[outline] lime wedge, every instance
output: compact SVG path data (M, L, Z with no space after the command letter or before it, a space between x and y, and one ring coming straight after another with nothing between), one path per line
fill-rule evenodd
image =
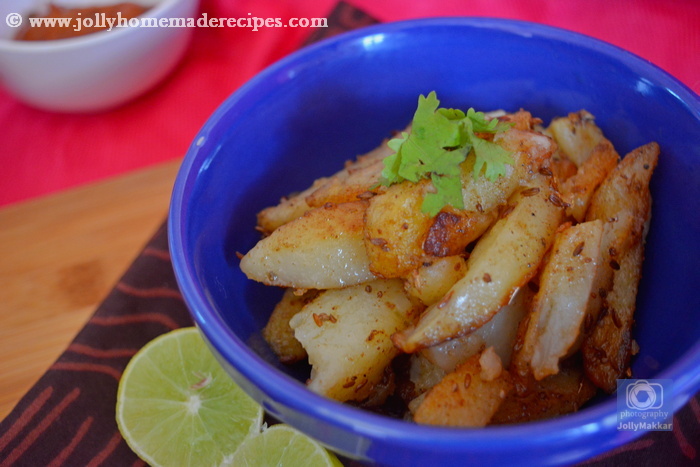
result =
M241 444L232 459L232 464L238 467L324 467L329 466L342 467L341 463L335 455L328 451L310 437L285 424L278 424L263 430L260 434L249 437Z
M243 392L222 369L207 347L197 329L193 327L172 331L151 341L134 356L127 366L120 381L117 397L116 420L123 437L134 452L151 466L210 466L231 465L232 456L243 440L261 429L263 413L261 406Z

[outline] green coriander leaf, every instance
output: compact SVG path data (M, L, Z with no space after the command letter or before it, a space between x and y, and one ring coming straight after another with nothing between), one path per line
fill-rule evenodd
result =
M493 133L493 134L505 131L512 127L510 123L502 122L495 118L490 120L487 120L484 113L475 111L472 107L467 112L467 116L471 122L472 126L474 132L485 133Z
M408 133L402 132L401 137L397 137L390 140L387 144L395 153L388 156L384 159L384 168L383 168L379 183L386 186L389 186L395 183L401 183L404 179L399 174L402 160L401 159L401 154L400 150L401 146L408 137Z
M458 109L438 108L437 111L450 120L461 120L466 116L464 112Z
M470 108L466 113L458 109L440 108L436 94L434 90L427 96L420 95L410 130L389 141L388 145L395 153L384 159L384 166L379 183L387 186L407 180L415 183L429 177L436 192L426 194L422 207L422 211L434 216L447 204L459 209L463 209L460 174L460 166L472 149L475 154L474 178L483 172L486 178L492 181L505 173L505 165L514 163L507 152L496 144L478 137L476 133L497 133L510 129L510 124L500 122L496 119L488 120L483 113Z
M499 145L475 136L472 140L474 153L476 158L473 170L473 176L475 179L482 173L482 167L485 168L484 175L489 181L494 181L500 176L505 175L506 171L505 164L513 165L513 160L509 153Z
M436 192L434 193L426 193L421 207L422 211L432 217L436 215L448 204L458 209L464 209L460 176L443 176L432 173L431 180Z
M446 148L460 147L462 138L458 121L450 119L441 112L437 112L439 104L435 92L431 92L427 97L420 96L417 109L414 115L411 131L401 144L399 150L401 161L398 174L405 179L416 182L423 178L427 178L432 172L441 173L445 170L452 170L451 166L459 162L460 154L447 154Z

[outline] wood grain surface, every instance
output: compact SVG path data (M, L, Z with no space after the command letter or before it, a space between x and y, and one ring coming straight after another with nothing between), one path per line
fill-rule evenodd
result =
M46 197L0 208L0 421L10 412L16 403L63 351L166 217L173 183L181 161L180 159Z

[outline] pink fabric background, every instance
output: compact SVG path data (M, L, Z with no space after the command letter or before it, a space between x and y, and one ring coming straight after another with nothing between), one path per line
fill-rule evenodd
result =
M271 28L256 31L234 28L198 29L186 57L171 76L144 96L115 110L91 115L68 115L51 113L27 107L0 88L0 125L3 143L0 152L0 206L58 191L183 156L195 134L215 108L232 92L261 69L296 49L310 33L311 29ZM469 15L519 19L553 25L599 38L626 49L665 69L696 92L700 91L700 2L693 0L566 0L477 0L430 2L415 0L347 0L353 5L382 21L391 21L426 16ZM251 15L262 17L326 17L337 0L202 0L201 10L216 17L237 17Z

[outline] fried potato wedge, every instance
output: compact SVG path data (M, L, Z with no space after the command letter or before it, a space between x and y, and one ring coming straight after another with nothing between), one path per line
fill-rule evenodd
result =
M390 186L385 192L370 199L364 221L364 243L370 263L370 269L377 277L390 278L403 277L427 259L422 246L427 231L433 219L421 211L421 205L426 192L432 185L427 179L417 183L405 182Z
M423 263L421 266L413 270L406 280L405 285L406 291L412 296L416 298L426 305L431 305L439 301L449 290L455 283L463 277L466 272L466 262L464 258L460 256L449 256L442 258L437 258L431 261Z
M286 289L281 300L275 307L266 325L262 331L263 337L278 357L281 362L289 364L303 360L307 355L300 342L295 338L293 329L290 327L289 322L292 317L302 310L303 306L307 304L317 296L319 292L316 290L305 291L302 295L297 295L294 289Z
M594 147L589 156L580 166L575 174L563 182L560 188L564 201L569 205L566 210L567 215L571 216L579 222L583 221L591 199L595 191L607 176L616 166L620 158L612 144L608 139L604 139Z
M430 227L423 245L423 251L428 255L439 257L453 256L464 253L466 247L483 234L498 217L498 210L493 208L490 212L462 211L447 207L436 215Z
M354 164L349 164L345 169L329 179L311 194L306 197L306 203L312 207L319 207L329 202L340 203L356 201L369 193L374 186L378 183L384 166L383 159L393 151L386 145L386 141L373 151L363 156Z
M468 268L465 277L455 284L440 302L429 307L416 325L396 334L393 338L395 344L403 351L409 353L473 332L486 323L506 304L510 301L516 291L533 277L553 238L563 216L563 204L555 190L550 187L544 177L538 176L532 179L532 185L517 193L510 202L515 206L506 216L498 221L479 241L469 257L467 264Z
M445 371L451 372L473 355L488 347L492 347L500 358L504 366L509 366L520 322L529 311L529 303L532 298L533 293L528 286L520 288L509 304L500 309L491 320L472 333L462 336L422 350L418 353Z
M292 196L282 198L278 205L266 208L259 212L257 216L257 229L265 235L269 235L277 228L301 216L311 208L306 202L306 197L311 194L326 183L330 179L326 178L321 178L314 181L310 187L303 191Z
M482 176L474 177L473 170L475 159L473 155L468 156L461 166L462 172L461 176L464 210L468 212L487 212L504 204L517 188L528 183L530 179L551 156L556 148L552 139L538 132L519 130L514 128L494 136L494 141L509 152L514 161L513 165L506 165L506 174L492 181Z
M658 162L659 148L658 143L649 143L634 150L625 156L606 178L594 194L586 216L587 220L599 219L610 224L614 246L618 253L637 242L638 238L634 237L634 233L641 233L641 227L647 222L650 200L648 193L651 177Z
M540 275L539 290L533 299L531 313L522 345L517 353L517 366L521 368L528 363L535 378L539 380L559 372L559 362L572 354L580 343L584 323L597 269L601 264L601 243L603 232L603 221L595 220L566 228L557 234L549 258Z
M490 424L502 424L521 423L546 419L575 412L596 394L597 388L586 376L578 361L576 364L568 364L563 366L559 373L538 381L531 377L523 381L516 377L513 377L516 390L511 391L492 418Z
M344 287L368 281L375 278L369 270L369 262L364 248L363 237L363 219L367 202L358 201L353 203L331 204L308 211L301 217L279 227L269 236L261 240L241 259L240 266L248 278L270 285L304 289L324 289Z
M556 180L561 183L567 180L576 174L578 170L576 164L571 161L560 153L558 151L551 159L550 168Z
M589 337L584 341L583 354L587 373L597 386L609 393L615 392L617 385L617 380L624 376L629 366L633 348L632 337L632 328L634 321L634 313L636 306L636 297L641 274L644 251L643 241L641 241L623 254L619 260L619 270L614 271L612 290L607 294L603 310Z
M553 135L559 149L567 159L571 160L579 168L589 157L594 147L604 139L604 135L600 128L596 125L594 116L585 110L574 113L570 113L567 117L553 119L548 128L548 132Z
M381 145L366 154L358 156L355 161L348 161L344 168L330 177L316 179L310 187L292 196L283 198L278 205L269 207L258 213L258 229L267 236L278 227L301 216L307 211L314 207L319 207L329 202L337 204L354 201L377 182L383 166L382 160L392 152L384 140Z
M648 187L653 171L658 162L659 148L656 143L650 143L634 150L625 156L595 192L586 216L587 220L599 219L605 222L602 246L603 264L614 264L615 259L637 242L649 218L651 200ZM613 267L603 267L598 270L595 289L599 292L590 303L589 313L596 321L603 306L604 295L612 288Z
M487 425L513 387L508 372L503 370L499 357L491 347L480 353L474 355L453 372L447 375L426 394L414 415L415 422L421 424L468 427L482 427Z
M374 387L381 381L386 367L398 353L389 336L409 325L422 310L422 306L416 305L404 292L402 281L395 280L376 280L365 284L325 291L291 319L290 325L307 353L312 368L308 387L315 392L339 401L362 401L370 396Z
M596 385L607 392L613 392L616 388L616 381L627 372L632 348L631 333L638 283L641 276L644 242L651 215L651 195L649 189L650 178L658 162L659 148L656 143L650 143L636 149L627 155L609 175L594 195L587 218L597 218L606 221L602 252L603 265L596 280L600 287L597 301L591 304L597 308L591 311L598 319L589 336L584 340L582 348L587 375Z
M532 130L541 124L543 120L532 116L532 114L526 110L520 109L519 111L502 115L497 115L498 120L511 123L515 129L522 130Z

